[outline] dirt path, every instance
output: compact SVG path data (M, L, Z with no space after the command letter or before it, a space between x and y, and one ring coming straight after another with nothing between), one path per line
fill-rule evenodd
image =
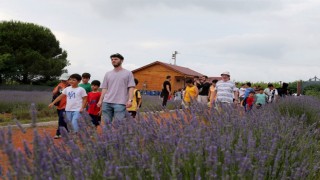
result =
M24 148L24 141L26 141L28 146L32 149L32 145L34 133L34 129L32 128L26 128L26 130L24 134L19 128L13 128L12 131L12 142L14 146L15 149L20 149L22 152ZM54 126L48 126L46 127L37 127L37 130L41 137L42 135L42 137L46 134L47 134L53 137L55 135L56 131L56 127ZM7 170L8 166L8 159L4 153L0 151L0 164L5 172ZM3 129L3 132L4 130L6 135L7 135L8 129ZM55 141L58 143L60 140Z

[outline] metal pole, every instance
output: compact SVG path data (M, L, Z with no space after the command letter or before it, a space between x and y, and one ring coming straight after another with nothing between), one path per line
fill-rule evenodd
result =
M174 65L176 65L176 55L179 53L176 51L174 51L172 55L172 58L174 62Z

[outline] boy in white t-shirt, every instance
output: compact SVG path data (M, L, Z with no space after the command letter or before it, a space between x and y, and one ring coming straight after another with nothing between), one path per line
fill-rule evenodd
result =
M67 97L66 102L66 107L65 109L66 113L67 121L71 122L74 132L78 132L79 128L78 121L81 117L81 113L85 110L87 100L87 96L86 92L84 88L78 86L82 78L81 75L77 74L72 74L69 78L69 84L71 85L63 90L61 95L59 96L51 103L49 105L50 109L54 104L55 103L59 101L64 97L66 96Z

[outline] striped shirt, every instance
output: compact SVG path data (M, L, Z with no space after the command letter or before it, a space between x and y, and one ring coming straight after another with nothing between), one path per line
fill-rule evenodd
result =
M233 103L234 92L237 92L238 90L238 88L236 87L234 82L230 81L226 81L219 80L216 85L217 97L217 102L222 102Z

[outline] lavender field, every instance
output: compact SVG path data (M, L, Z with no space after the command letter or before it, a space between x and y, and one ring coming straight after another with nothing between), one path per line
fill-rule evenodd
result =
M11 129L5 130L0 130L0 150L7 154L11 168L6 173L0 167L1 177L5 179L320 179L320 150L319 137L320 104L319 100L308 97L293 98L289 97L280 102L241 116L238 110L231 108L225 108L219 112L214 109L210 111L203 107L196 105L187 110L177 110L172 113L163 114L147 112L137 120L130 119L120 122L114 122L112 127L106 126L100 134L93 129L88 127L87 123L82 123L81 133L76 136L72 134L68 134L64 131L61 144L54 143L52 137L48 135L44 138L40 138L35 128L34 132L35 136L33 144L34 148L30 150L26 143L24 150L14 149L11 139L12 135ZM83 122L88 122L88 117L86 117Z
M35 104L38 112L38 121L49 121L56 120L56 113L55 109L48 109L48 105L51 101L52 95L51 91L30 91L8 90L0 90L0 112L2 116L0 116L0 125L6 125L11 123L13 118L17 118L19 120L24 123L30 123L31 121L30 112L31 104ZM3 115L6 114L6 116Z

